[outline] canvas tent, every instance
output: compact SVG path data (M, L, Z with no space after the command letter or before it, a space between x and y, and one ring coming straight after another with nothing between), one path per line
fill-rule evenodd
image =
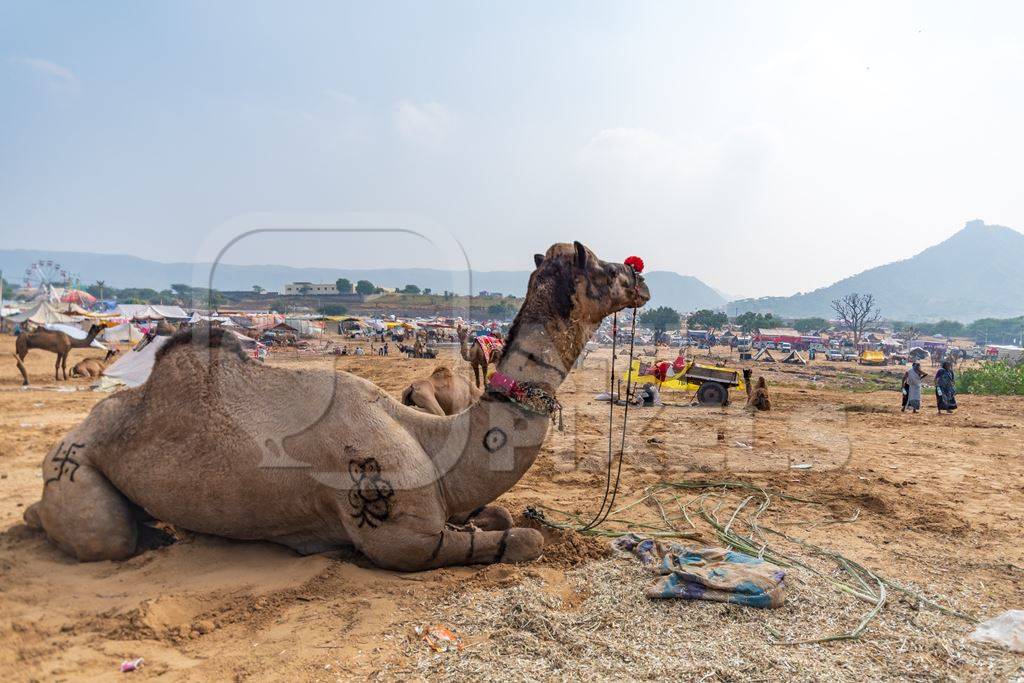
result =
M178 306L151 305L141 304L122 304L117 307L121 314L128 319L143 320L159 320L163 319L176 320L184 320L190 317L185 310Z
M79 319L59 312L49 301L40 301L33 307L25 312L10 316L9 321L21 324L28 322L38 325L59 324L73 324Z
M807 360L797 351L793 349L781 362L789 364L794 364L807 365Z
M97 386L101 390L109 391L120 385L131 387L141 386L147 381L153 367L157 351L168 341L170 337L157 336L139 350L133 350L123 355L106 369Z
M136 343L142 340L144 334L135 326L130 323L123 323L123 324L107 328L99 335L102 341L110 343Z
M777 362L775 357L767 347L762 347L758 352L753 359L755 361L760 361L760 360L773 362Z

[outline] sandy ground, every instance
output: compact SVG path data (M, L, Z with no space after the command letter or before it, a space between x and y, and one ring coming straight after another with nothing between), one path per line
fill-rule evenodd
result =
M23 391L11 354L14 339L3 335L0 345L0 412L0 675L5 680L114 679L121 660L143 656L145 665L131 677L177 680L345 680L365 677L431 679L534 679L614 678L860 680L868 679L1003 680L1024 676L1024 657L965 639L974 626L895 591L859 640L792 646L773 644L773 632L790 640L850 631L868 608L804 570L793 570L793 593L782 609L765 611L719 604L648 600L642 595L649 578L629 560L606 555L607 539L550 531L543 559L526 565L475 566L409 574L380 571L353 551L303 557L273 544L237 542L182 532L177 542L122 562L76 563L21 523L22 510L41 495L40 459L104 395L87 391L87 381L52 382L52 356L33 350L27 363L35 387ZM632 411L618 508L640 498L653 483L707 480L749 482L821 505L775 497L761 523L834 550L948 607L982 619L1024 605L1024 551L1020 524L1024 515L1024 398L962 396L960 410L953 416L899 413L898 371L819 361L807 367L757 365L772 385L773 412L750 415L739 398L723 410L686 407L684 397L665 395L673 406ZM608 406L592 399L607 383L608 351L598 351L572 373L559 394L565 408L565 432L551 431L537 465L501 501L519 518L527 505L541 505L586 516L596 508L603 490ZM397 395L413 377L425 376L439 361L368 357L327 359L282 352L268 362L284 366L315 365L356 372ZM464 637L462 651L434 653L413 633L416 627L444 623ZM677 500L648 498L613 517L634 524L662 525L659 507ZM728 492L713 500L726 518L746 493ZM705 542L715 543L708 525L694 523ZM834 564L815 561L824 573L838 576ZM452 356L446 360L468 374L467 364ZM72 362L91 353L75 350Z

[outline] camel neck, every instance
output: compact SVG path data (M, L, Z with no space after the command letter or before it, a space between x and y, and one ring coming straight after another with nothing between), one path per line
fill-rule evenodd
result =
M535 413L501 396L486 394L477 404L455 417L428 443L421 442L431 455L441 477L441 485L451 514L470 511L494 500L513 486L531 467L540 451L551 422L547 415ZM508 340L497 370L519 383L539 384L553 395L565 378L594 326L555 321L534 324L519 319L515 327L517 333Z

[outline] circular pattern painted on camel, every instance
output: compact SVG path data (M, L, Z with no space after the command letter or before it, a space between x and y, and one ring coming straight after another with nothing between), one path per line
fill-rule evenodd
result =
M488 452L493 453L504 447L507 442L507 435L503 430L497 427L492 427L485 435L483 443Z

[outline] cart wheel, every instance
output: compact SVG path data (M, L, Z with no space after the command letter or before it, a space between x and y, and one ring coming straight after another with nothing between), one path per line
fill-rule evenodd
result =
M728 391L726 387L721 384L714 382L706 382L701 385L697 392L696 397L700 405L717 406L723 405L727 399L728 395Z

